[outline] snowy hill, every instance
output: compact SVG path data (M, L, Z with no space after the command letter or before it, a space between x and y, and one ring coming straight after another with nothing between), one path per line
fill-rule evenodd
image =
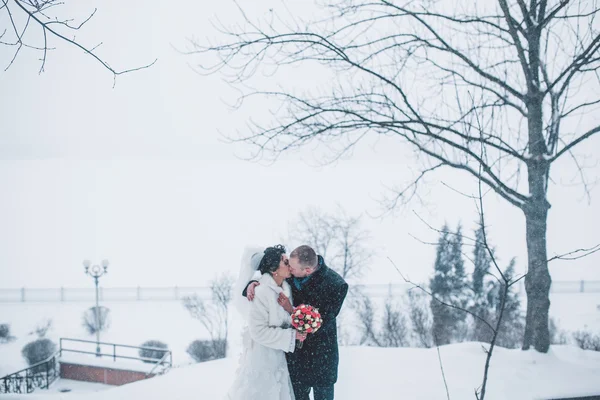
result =
M342 347L341 352L340 377L336 389L336 398L347 400L377 399L382 400L412 399L437 400L446 398L445 390L436 349ZM498 348L492 361L487 399L546 399L569 396L600 394L600 353L582 350L569 346L553 346L548 354L541 354L531 351L510 350ZM232 358L177 368L163 376L94 393L45 394L41 391L28 395L5 395L5 400L132 400L168 399L173 400L222 399L225 395L237 366L237 358ZM485 357L480 343L465 343L440 347L440 353L451 399L474 399L473 391L480 383Z

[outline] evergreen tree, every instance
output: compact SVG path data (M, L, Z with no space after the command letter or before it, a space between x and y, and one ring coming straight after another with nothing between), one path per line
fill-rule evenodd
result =
M492 262L489 250L486 246L484 238L484 228L481 224L475 232L475 243L473 255L474 268L471 285L472 291L471 298L470 311L474 314L489 322L493 319L491 317L493 314L488 295L494 287L493 282L490 282L488 275ZM485 342L490 343L493 336L493 333L489 327L479 319L474 318L472 331L470 336L473 341Z
M434 275L430 282L431 291L434 297L446 303L452 304L463 308L467 301L466 294L467 282L462 255L462 235L460 225L455 233L451 233L447 225L443 225L437 247L436 261L434 267ZM430 303L433 319L433 333L436 344L441 345L450 343L464 335L464 323L466 316L464 312L444 305L432 298Z
M450 238L450 257L451 267L449 277L452 296L454 303L459 306L464 307L467 305L469 296L468 289L468 282L465 270L463 255L463 243L462 228L459 223L456 233ZM463 315L461 319L465 320L466 316L462 313Z
M489 271L491 264L491 258L484 242L484 228L481 224L475 232L475 242L473 258L474 264L474 270L472 278L472 288L475 298L479 299L485 297L484 282L486 276Z
M470 290L468 286L468 281L465 269L463 254L463 243L462 228L459 223L455 234L450 239L450 252L451 268L450 279L451 293L450 300L451 304L455 305L464 309L468 307L470 296ZM460 310L452 309L453 323L451 329L451 335L452 341L461 342L468 338L467 318L468 314L464 311Z

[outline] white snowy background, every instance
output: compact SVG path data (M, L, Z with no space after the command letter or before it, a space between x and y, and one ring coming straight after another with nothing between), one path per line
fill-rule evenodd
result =
M84 17L97 6L99 11L77 38L93 45L102 42L99 53L119 69L160 59L153 68L119 78L113 90L111 76L81 52L63 45L50 53L44 74L38 75L38 59L25 49L10 69L0 74L0 288L90 287L93 283L83 272L82 259L111 261L103 287L168 286L203 286L221 272L237 272L242 247L249 244L269 245L287 240L296 215L311 205L331 212L341 204L349 214L363 214L365 226L372 232L371 247L378 252L361 284L402 283L387 258L391 258L414 281L425 281L433 273L434 250L411 237L434 242L438 236L419 220L419 216L437 228L447 221L453 226L462 221L466 231L473 229L477 214L473 204L447 186L468 192L473 189L468 180L454 173L433 175L425 187L426 204L412 204L382 218L379 201L392 188L408 182L418 170L411 152L390 138L370 138L358 145L353 153L333 165L320 166L311 148L285 155L273 166L241 160L249 149L224 143L220 134L243 129L249 116L264 111L264 104L254 104L242 114L227 107L237 94L217 76L200 77L190 66L195 61L178 53L189 37L215 37L211 20L232 23L238 16L232 2L164 2L79 0L65 5L71 15ZM163 340L173 351L176 368L165 376L115 389L68 384L74 394L51 393L50 399L82 398L80 391L103 389L85 399L218 399L224 395L236 368L240 325L232 313L230 358L193 366L185 350L190 341L207 336L198 322L190 318L180 302L142 302L109 302L113 323L102 340L137 345L148 339ZM338 399L438 399L446 398L436 349L390 349L342 347ZM529 399L600 393L600 354L568 346L553 346L548 354L499 349L491 364L490 399ZM0 303L0 323L10 323L15 342L0 345L0 376L25 366L20 351L38 322L52 318L51 338L69 337L91 339L81 328L81 313L93 304L83 303ZM566 179L552 183L548 246L550 255L598 244L600 235L594 221L600 220L600 192L593 187L589 201L583 190ZM489 233L503 263L517 256L517 271L524 272L526 256L522 213L490 196L486 205ZM484 356L479 343L465 343L439 348L452 399L474 398L473 391L480 385ZM600 294L552 294L550 313L564 330L590 329L600 332ZM600 280L599 253L581 260L550 264L553 280ZM259 16L283 3L273 0L253 1L252 13ZM309 70L291 77L301 85L320 82ZM566 162L555 167L566 177L575 176L574 166ZM600 164L587 160L589 177L600 176ZM0 66L6 66L13 54L0 47ZM587 144L598 149L598 138ZM25 399L47 398L38 393Z

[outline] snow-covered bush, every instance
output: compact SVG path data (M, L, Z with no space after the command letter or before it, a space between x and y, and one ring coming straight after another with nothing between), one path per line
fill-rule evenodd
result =
M10 325L8 324L0 324L0 343L7 343L15 339L15 337L11 335L10 330Z
M51 340L46 338L42 338L31 342L25 345L21 351L22 355L30 366L38 363L52 356L57 350L57 345Z
M226 356L226 350L227 342L223 340L194 340L188 347L186 351L196 362L201 362L213 360L223 358Z
M432 317L430 309L427 302L426 294L417 290L409 290L408 295L409 315L412 328L413 341L415 346L429 348L434 345L432 334Z
M163 349L167 350L169 346L165 343L157 340L150 340L141 344L141 347L151 347L157 349L139 349L139 356L143 358L152 359L157 361L161 360L164 356L166 352L158 349ZM156 361L148 360L144 360L144 362L151 363Z
M554 318L549 318L549 327L550 343L554 345L562 345L568 343L568 335L566 331L560 329L557 323Z
M100 332L105 331L109 328L110 324L110 311L107 307L101 306L98 309L98 315L96 315L96 307L92 307L85 311L83 315L83 319L82 324L88 334L93 335L100 330Z
M596 334L592 332L585 330L580 330L573 333L573 337L576 343L581 349L586 350L600 351L600 334Z
M29 333L31 334L35 334L40 339L45 338L48 332L52 329L53 323L52 319L47 319L38 323L35 328L33 332Z

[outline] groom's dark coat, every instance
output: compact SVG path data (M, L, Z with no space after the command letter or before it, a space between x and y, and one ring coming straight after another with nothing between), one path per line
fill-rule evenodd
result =
M348 291L348 285L338 273L326 266L322 257L318 255L319 267L299 289L294 282L294 278L287 279L292 291L294 307L303 304L310 305L318 309L323 319L322 327L316 332L308 335L301 349L296 348L294 353L286 353L290 376L293 383L311 387L318 386L329 386L336 383L338 374L339 355L337 337L337 325L336 320ZM243 295L247 295L245 289Z
M319 256L319 268L311 275L309 280L298 289L295 284L293 278L288 279L292 292L294 307L303 304L310 305L318 309L323 319L323 325L317 332L309 334L301 349L296 348L293 353L286 353L290 375L292 382L311 387L332 385L337 382L339 357L337 335L337 325L336 320L348 291L348 285L339 274L325 265L323 258Z

